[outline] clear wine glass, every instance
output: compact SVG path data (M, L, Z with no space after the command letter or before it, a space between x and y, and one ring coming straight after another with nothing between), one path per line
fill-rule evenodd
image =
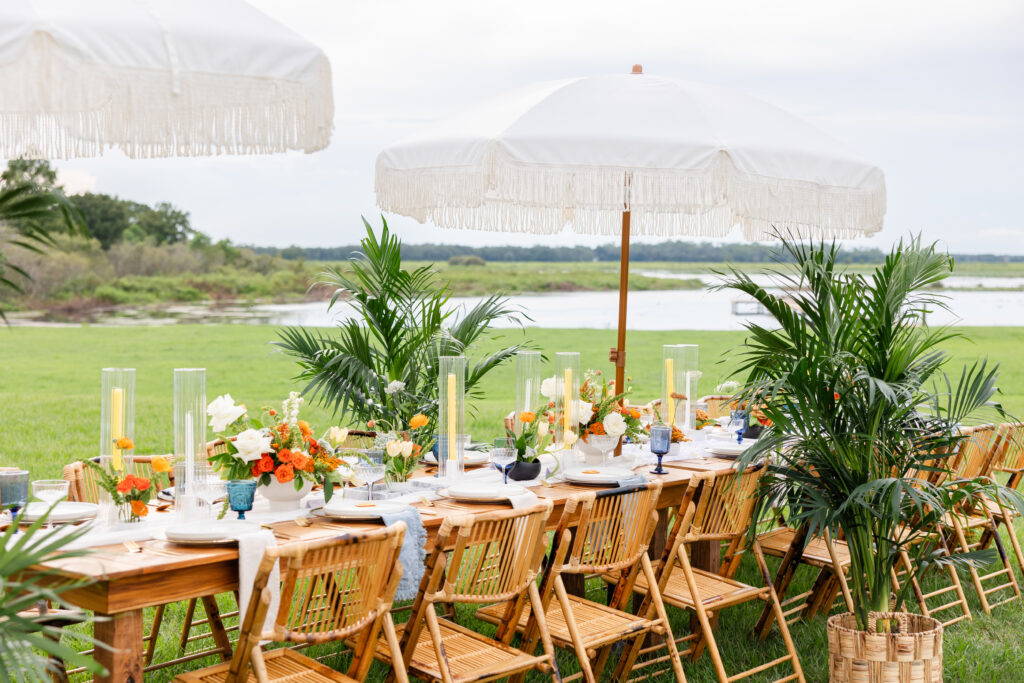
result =
M355 469L361 458L362 452L354 449L349 449L340 452L339 457L340 460L349 466L354 474ZM345 498L345 495L349 486L348 479L343 484L342 498Z
M211 516L215 516L213 512L216 501L226 496L226 481L222 480L208 463L201 464L197 463L195 467L195 495L209 506L208 511Z
M490 453L490 460L498 469L503 475L505 484L507 485L508 473L514 462L516 457L516 450L513 448L493 448Z
M40 500L46 503L48 508L52 508L56 502L67 497L69 485L68 481L63 479L55 480L37 480L32 482L33 495ZM53 526L52 519L48 518L47 529L52 530Z
M657 457L657 467L650 472L657 474L664 474L668 473L662 468L662 458L669 452L671 445L671 435L672 431L671 427L662 423L657 423L651 425L650 436L650 449Z
M384 478L386 471L386 466L384 460L384 452L381 450L369 450L362 454L358 462L355 466L355 473L361 479L367 482L368 490L368 495L367 499L370 501L374 500L374 484Z

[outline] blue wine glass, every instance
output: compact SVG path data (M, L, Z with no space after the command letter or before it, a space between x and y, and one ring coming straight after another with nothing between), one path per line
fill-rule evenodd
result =
M650 449L657 457L657 467L650 472L656 474L666 474L667 472L662 466L662 457L670 451L672 427L661 423L651 425L650 436Z
M0 472L0 506L10 509L12 521L15 527L14 533L18 533L17 529L19 512L28 503L29 477L29 472L25 470L9 470Z

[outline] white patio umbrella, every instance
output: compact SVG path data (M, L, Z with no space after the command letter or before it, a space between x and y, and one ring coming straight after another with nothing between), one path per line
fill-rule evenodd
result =
M617 349L611 349L618 387L623 387L629 235L722 237L738 226L747 239L766 239L780 231L802 236L848 238L880 231L885 211L885 188L883 172L816 128L770 104L721 87L643 74L638 64L631 74L569 79L535 85L486 102L438 123L381 151L376 162L376 195L379 208L447 228L554 234L567 228L581 234L620 235L622 246Z
M97 155L114 146L132 157L191 156L217 154L262 154L292 150L315 151L328 145L332 127L333 105L329 62L321 50L240 0L22 0L0 3L0 157L68 158Z

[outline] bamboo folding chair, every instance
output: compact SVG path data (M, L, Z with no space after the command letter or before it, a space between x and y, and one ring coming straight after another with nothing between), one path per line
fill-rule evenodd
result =
M995 472L1009 473L1009 479L1006 485L1010 488L1017 489L1024 476L1024 423L1005 423L1000 426L991 450L991 456L982 475L992 478ZM985 528L982 532L978 547L984 550L997 539L999 525L1005 526L1020 568L1024 572L1024 556L1013 525L1013 521L1016 511L1000 500L986 498L984 502L995 524L995 528Z
M553 506L546 502L528 509L491 512L446 518L440 529L408 621L399 627L401 639L397 653L384 639L377 642L377 657L391 664L396 673L406 669L419 678L446 683L469 681L489 681L533 670L551 674L553 680L560 680L552 646L541 609L538 627L544 652L541 656L533 656L534 648L518 649L510 645L518 621L527 603L536 608L541 605L536 579L546 548L545 525ZM455 608L455 604L483 604L502 600L501 623L493 639L437 615L436 606Z
M774 587L789 625L802 618L809 619L819 613L830 614L840 594L848 611L854 611L852 596L848 585L847 576L851 563L849 550L844 540L833 540L826 529L822 535L808 538L808 527L804 525L795 529L787 525L780 518L778 527L758 535L758 542L766 555L782 558L774 582ZM787 599L786 594L799 565L805 565L817 570L817 576L811 589ZM775 614L771 604L766 604L754 630L762 641L766 638L775 619Z
M539 637L543 640L545 621L555 646L574 651L582 672L561 679L566 681L584 679L591 683L597 681L606 665L613 645L618 642L633 642L629 654L618 661L612 681L624 681L647 633L665 635L669 643L671 667L678 681L685 681L685 676L647 551L658 520L656 508L663 483L656 480L647 484L575 495L567 501L555 534L554 549L542 581L540 592L543 610L525 611L516 623L516 629L523 632L524 651L533 652ZM619 578L606 605L568 594L563 575L604 575L617 573ZM655 586L652 597L636 615L627 610L638 575ZM478 611L477 618L506 627L510 607L499 603Z
M806 680L767 566L762 548L756 537L750 545L764 583L763 587L749 585L734 579L743 555L749 526L752 522L757 484L764 468L738 473L731 470L711 471L693 474L670 533L666 551L660 564L657 582L666 603L695 614L700 630L678 639L678 643L691 642L687 653L694 662L708 649L720 683L729 683L789 663L794 672L777 681ZM774 612L787 652L784 656L730 676L724 666L714 632L721 610L754 600L761 600L769 604ZM728 545L718 573L692 568L687 547L699 541L720 541ZM637 643L628 659L662 649L663 645L644 647ZM638 580L635 590L646 593L645 606L654 593ZM637 669L659 663L661 657L638 662Z
M706 403L708 415L712 419L716 419L730 414L729 403L733 397L730 395L708 395L698 399L698 403Z
M349 682L365 680L374 658L374 646L381 632L391 652L397 656L400 650L390 610L402 571L398 558L405 532L405 523L399 522L386 528L267 549L257 571L250 601L243 620L238 645L231 661L180 675L174 680L183 683L236 683L250 680L250 675L260 682ZM264 651L261 641L301 644L318 644L347 641L354 642L352 660L346 673L338 672L288 647ZM272 630L263 630L271 599L267 586L274 565L280 561L282 578L280 605ZM395 673L400 683L407 683L406 673L400 669Z

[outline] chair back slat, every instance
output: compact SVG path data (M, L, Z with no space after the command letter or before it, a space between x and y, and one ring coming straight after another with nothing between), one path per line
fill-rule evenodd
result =
M990 473L994 442L995 426L990 424L964 429L965 438L960 444L953 470L958 479L972 479L986 476Z
M716 419L723 416L729 415L729 403L732 398L730 395L709 395L699 398L697 403L706 403L708 415L712 419Z
M397 523L383 530L302 544L295 544L267 550L268 562L278 558L285 579L281 589L281 601L272 634L263 634L278 642L309 643L335 641L360 631L378 618L393 575L405 530L405 523Z
M561 571L573 573L596 573L634 567L641 554L645 553L656 521L656 506L663 485L659 479L644 485L578 495L568 500L559 529L575 528L575 536Z
M524 510L500 511L482 515L450 518L443 525L438 539L450 539L444 582L429 598L433 601L472 603L497 602L520 596L536 575L544 543L545 525L553 505L547 503Z
M1019 472L1024 470L1024 423L1017 422L1005 423L1000 426L998 438L997 451L993 466L1001 471Z
M691 476L689 498L697 500L686 540L733 540L745 534L751 521L756 501L756 489L764 468L757 467L738 474L732 470L723 470L698 473Z

